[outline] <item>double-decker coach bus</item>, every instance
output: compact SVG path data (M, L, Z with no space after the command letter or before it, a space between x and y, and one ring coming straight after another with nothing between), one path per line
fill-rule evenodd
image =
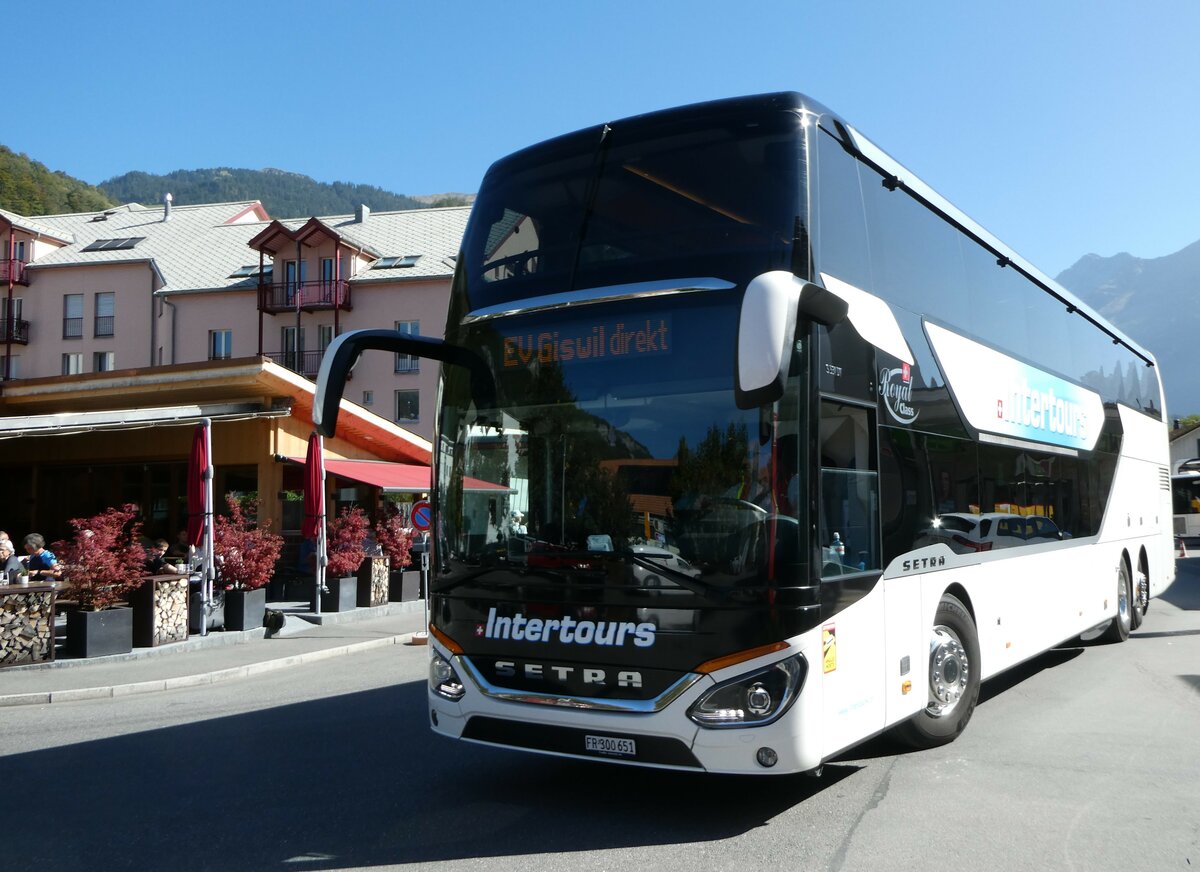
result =
M1174 576L1168 453L1160 379L1152 356L966 217L840 117L801 94L785 93L705 103L609 122L536 145L495 162L481 184L458 259L444 341L372 330L340 337L323 360L317 426L330 434L346 369L364 348L389 349L443 360L434 461L429 711L433 729L450 737L555 755L724 773L812 772L844 749L892 727L926 748L955 739L972 716L982 681L1063 641L1094 631L1122 641ZM504 486L481 493L471 479Z

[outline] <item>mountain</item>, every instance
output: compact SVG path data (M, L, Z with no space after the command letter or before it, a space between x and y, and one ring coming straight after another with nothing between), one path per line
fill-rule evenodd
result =
M1200 311L1196 304L1200 283L1200 240L1173 254L1150 260L1122 253L1109 257L1088 254L1059 275L1057 281L1154 354L1160 365L1166 392L1167 413L1173 419L1200 412L1200 378L1196 377L1197 359L1195 351L1200 330Z
M52 171L42 164L0 145L0 207L24 216L48 214L99 211L115 205L102 191L64 173Z
M132 172L107 180L99 186L109 197L118 202L160 203L167 192L171 193L175 204L215 203L259 199L273 218L299 218L315 215L351 214L362 203L379 212L421 208L430 205L415 198L389 192L375 186L345 182L321 183L305 175L272 168L257 170L225 168L191 170L180 170L163 175Z

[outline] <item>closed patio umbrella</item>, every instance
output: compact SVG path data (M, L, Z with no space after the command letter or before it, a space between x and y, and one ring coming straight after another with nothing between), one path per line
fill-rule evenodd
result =
M319 615L321 611L321 594L324 584L324 570L326 561L325 522L326 509L325 502L325 475L322 437L314 430L309 439L305 464L304 487L304 516L301 528L302 536L306 539L316 539L316 554L314 609Z
M199 549L203 557L201 589L204 613L200 620L201 635L207 635L208 619L208 606L212 599L214 570L213 561L213 470L211 460L211 421L206 417L194 430L192 446L187 469L187 536L188 544Z

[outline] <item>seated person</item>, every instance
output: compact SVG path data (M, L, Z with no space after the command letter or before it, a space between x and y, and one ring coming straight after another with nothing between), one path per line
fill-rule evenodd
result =
M181 559L186 561L190 558L192 550L188 540L188 534L186 529L181 529L177 534L176 542L167 549L165 556L169 559L174 560Z
M168 562L165 556L169 543L164 539L158 539L150 544L146 549L146 558L144 566L145 571L150 575L175 574L180 572L173 563Z
M12 542L6 538L0 541L0 572L6 572L10 583L15 582L20 574L23 572L25 567L15 555Z
M31 580L38 579L56 579L60 577L61 571L55 555L45 547L45 538L39 533L29 533L24 540L24 547L27 554L26 564Z

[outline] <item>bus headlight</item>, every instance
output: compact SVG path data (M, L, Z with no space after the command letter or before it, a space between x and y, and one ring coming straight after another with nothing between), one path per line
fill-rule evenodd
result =
M430 690L435 694L445 699L456 702L461 699L465 692L463 684L451 663L438 654L434 654L430 661L429 684Z
M765 668L721 683L704 694L689 708L688 715L695 723L708 728L727 728L761 726L777 720L793 703L803 683L807 665L799 654Z

